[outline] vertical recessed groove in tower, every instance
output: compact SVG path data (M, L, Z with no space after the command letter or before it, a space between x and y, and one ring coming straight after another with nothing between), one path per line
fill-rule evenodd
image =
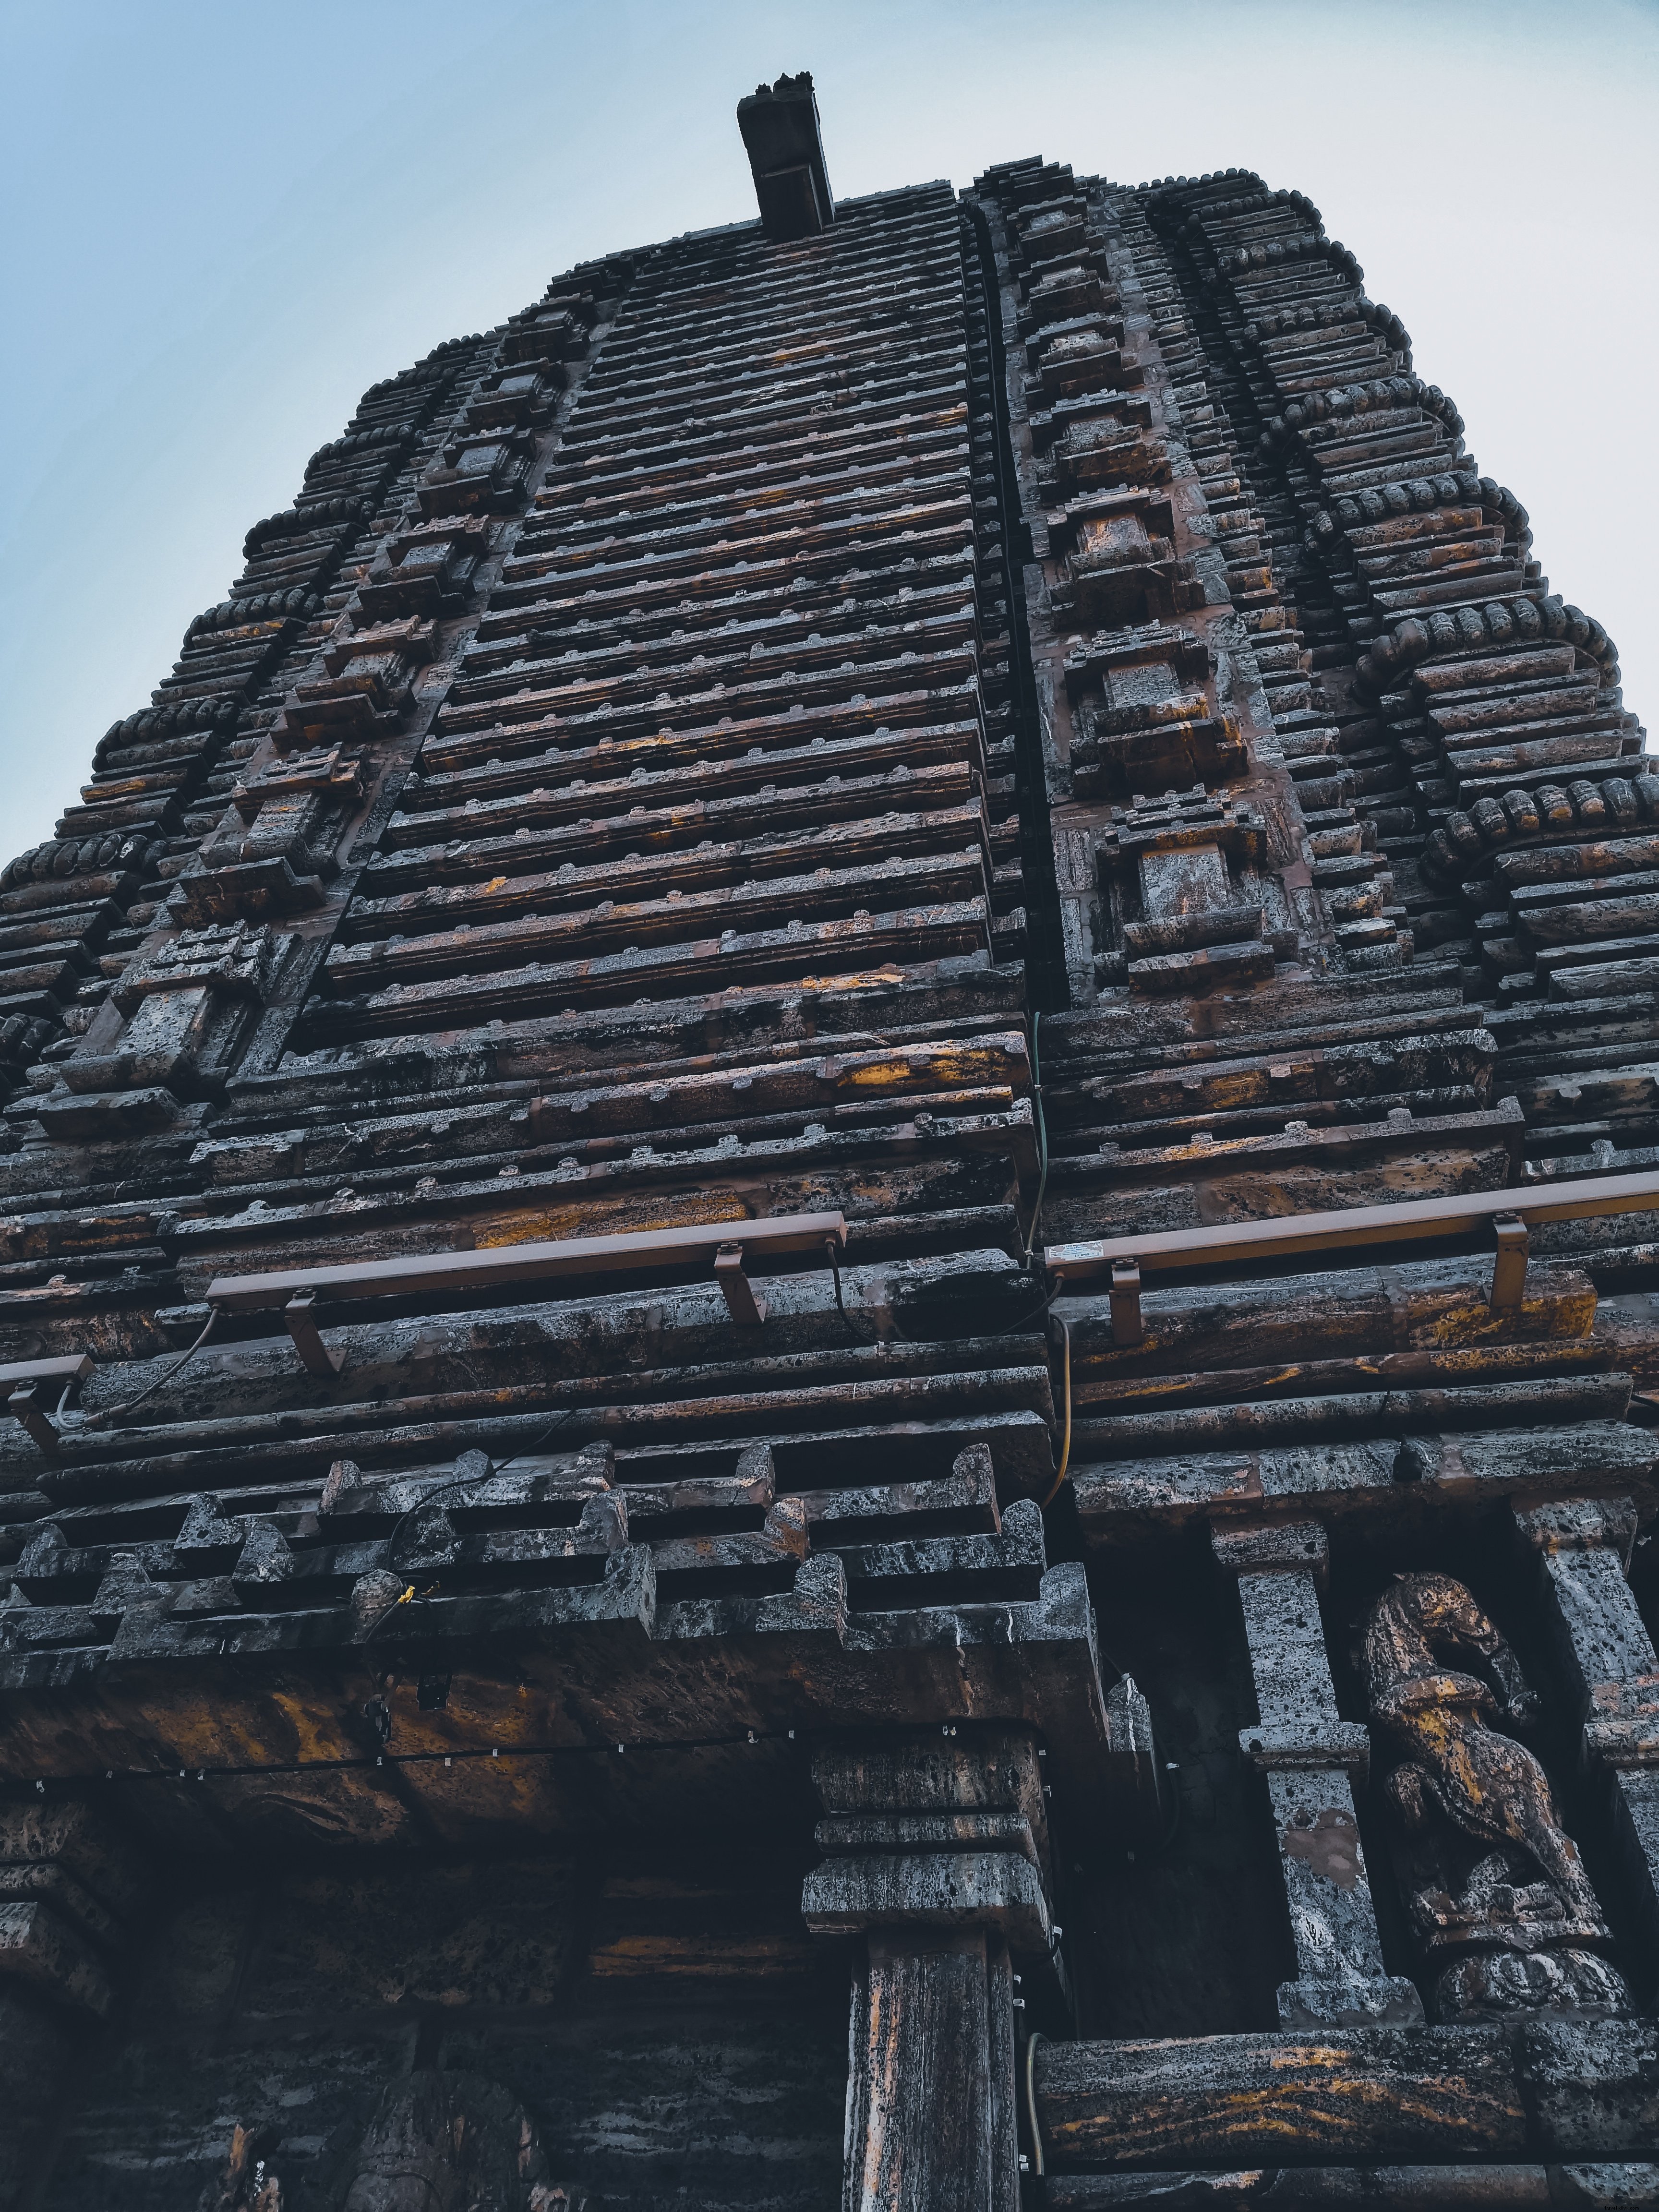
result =
M990 356L986 386L996 497L1002 530L1002 575L1008 614L1009 668L1022 868L1030 889L1029 924L1033 1008L1051 1011L1064 1003L1063 957L1053 842L1043 774L1040 718L1032 662L1025 580L1031 549L1030 527L1022 511L1009 408L1009 371L1005 332L1006 276L999 258L988 211L970 197L964 201Z

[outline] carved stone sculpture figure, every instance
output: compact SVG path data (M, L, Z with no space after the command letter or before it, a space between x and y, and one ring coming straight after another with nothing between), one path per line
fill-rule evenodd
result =
M1104 2205L1646 2204L1659 2158L1659 2019L1626 2019L1606 1923L1659 1954L1659 1673L1627 1547L1659 1517L1659 1249L1647 1237L1659 1024L1659 780L1605 629L1551 590L1520 502L1476 465L1457 411L1306 196L1236 167L1133 187L1036 156L834 203L808 75L743 103L757 216L603 252L365 392L155 689L103 737L54 835L0 873L0 2212L570 2212L526 2125L611 2212L1014 2212L1024 2195ZM1587 404L1608 334L1570 266L1565 347L1516 303L1503 356L1581 423L1577 474L1647 557L1622 422ZM1516 1659L1457 1581L1388 1572L1413 1527L1451 1547L1524 1543L1563 1787L1553 1796ZM485 300L498 201L531 250L491 137L518 38L482 101L453 98L419 150L431 176L491 173L465 235ZM1328 1648L1333 1547L1338 1597L1364 1573L1373 1726L1343 1709ZM318 246L367 283L389 247L345 173ZM14 727L69 762L81 678L66 665ZM1372 49L1346 71L1292 40L1287 82L1369 107ZM81 558L52 577L76 651L97 652L107 619ZM339 348L293 301L272 297L264 352ZM1186 132L1182 77L1142 70L1137 103ZM132 477L131 445L99 421L97 486ZM1579 1862L1576 1750L1606 1812ZM1028 11L1002 8L984 46L1012 69ZM104 500L41 502L99 546ZM1457 98L1498 122L1506 88L1488 67ZM1108 55L1096 140L1117 136Z
M328 2203L343 2212L582 2212L586 2195L550 2179L532 2121L504 2084L463 2071L421 2070L395 2081L385 2091L362 2136L326 2189ZM291 2197L284 2187L284 2160L258 2131L239 2123L233 2130L226 2166L199 2200L198 2212L283 2212ZM301 2184L306 2203L316 2201Z
M465 2073L428 2072L413 2075L387 2091L359 2148L356 2171L344 2199L344 2212L574 2212L583 2200L547 2179L546 2166L532 2124L502 2085Z
M1442 2019L1469 2019L1526 2008L1614 2009L1629 2002L1621 1978L1595 1953L1573 1947L1605 1942L1610 1934L1576 1844L1564 1826L1547 1775L1534 1753L1493 1723L1527 1726L1538 1708L1513 1652L1465 1586L1444 1573L1401 1576L1372 1607L1362 1641L1362 1666L1372 1720L1404 1755L1382 1785L1406 1838L1401 1856L1413 1928L1431 1962L1446 1961L1435 1986L1435 2005ZM1490 1680L1446 1667L1445 1659L1462 1657L1480 1667Z

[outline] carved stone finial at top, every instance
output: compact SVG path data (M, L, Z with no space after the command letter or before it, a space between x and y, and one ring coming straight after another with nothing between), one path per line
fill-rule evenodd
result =
M784 73L772 86L763 84L738 103L738 119L754 178L763 229L769 240L786 241L815 236L834 222L834 204L824 159L818 113L810 71L792 76Z
M1382 1735L1405 1755L1382 1785L1404 1837L1398 1856L1412 1923L1425 1954L1440 1970L1433 1995L1441 2020L1468 2020L1528 2009L1618 2011L1631 2002L1620 1975L1585 1944L1605 1944L1610 1932L1576 1845L1564 1826L1546 1770L1531 1751L1492 1723L1526 1726L1538 1710L1514 1653L1465 1586L1444 1573L1401 1576L1370 1609L1360 1654L1371 1717ZM1445 1664L1462 1656L1480 1667L1486 1680Z

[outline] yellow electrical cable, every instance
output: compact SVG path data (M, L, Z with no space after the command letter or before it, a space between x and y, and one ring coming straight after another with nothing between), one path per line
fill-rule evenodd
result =
M1035 2100L1034 2071L1036 2049L1042 2038L1034 2032L1028 2038L1025 2069L1025 2079L1028 2118L1031 2140L1035 2173L1040 2177L1045 2172L1041 2132Z
M1069 1329L1064 1319L1055 1316L1062 1334L1063 1346L1063 1423L1062 1446L1059 1468L1053 1485L1041 1503L1044 1510L1052 1503L1066 1478L1072 1437L1072 1399Z
M418 1593L411 1583L405 1587L398 1595L390 1601L375 1617L362 1639L365 1644L398 1607L414 1601L417 1596L428 1597L438 1594L441 1585L434 1583L423 1591Z

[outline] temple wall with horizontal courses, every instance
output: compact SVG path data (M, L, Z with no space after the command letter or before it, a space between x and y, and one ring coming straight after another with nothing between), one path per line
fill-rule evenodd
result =
M809 76L741 103L760 218L608 257L368 393L146 705L112 728L58 835L0 876L0 2212L830 2212L1140 2205L1659 2206L1659 1602L1649 1538L1659 1498L1659 788L1601 626L1550 590L1516 495L1479 471L1457 413L1306 198L1238 171L1128 188L1041 160L836 202Z

